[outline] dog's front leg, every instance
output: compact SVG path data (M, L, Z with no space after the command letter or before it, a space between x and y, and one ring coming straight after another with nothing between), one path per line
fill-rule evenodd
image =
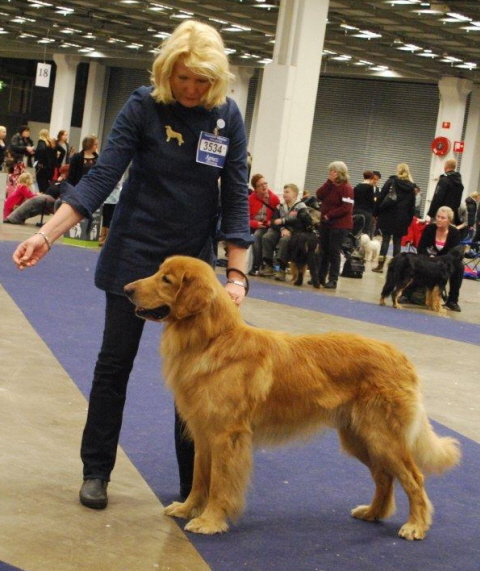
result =
M249 479L252 462L252 443L250 430L245 429L229 430L213 436L213 441L211 445L211 463L210 486L207 505L201 516L194 518L185 526L185 530L196 533L211 534L224 532L228 530L228 519L234 520L243 510L245 494Z
M210 484L210 452L208 448L196 443L195 448L194 471L193 476L192 489L185 502L174 502L164 509L164 513L169 516L177 517L187 519L199 516L203 511L207 501L208 491Z

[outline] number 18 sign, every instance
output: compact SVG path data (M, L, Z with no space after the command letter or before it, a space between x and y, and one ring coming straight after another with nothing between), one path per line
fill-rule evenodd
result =
M223 168L228 149L229 139L226 137L216 135L202 131L200 135L197 151L197 162L219 168Z
M49 88L51 72L51 64L43 63L37 63L37 73L35 83L36 86Z

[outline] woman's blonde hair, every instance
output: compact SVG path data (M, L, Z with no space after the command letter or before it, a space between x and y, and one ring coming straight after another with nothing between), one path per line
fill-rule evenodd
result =
M160 51L153 64L151 75L151 80L154 87L152 97L159 103L171 103L175 102L170 85L170 79L175 64L180 58L184 65L194 73L206 77L210 82L210 87L206 93L202 104L208 109L225 103L228 85L233 76L229 70L229 64L222 38L214 28L206 24L192 20L187 20L178 26L173 32L171 36L162 43Z
M449 220L449 222L452 222L454 218L454 213L452 209L450 207L446 206L441 206L438 210L437 209L436 216L440 213L442 213L446 214Z
M332 170L338 174L337 178L335 182L337 183L341 183L345 182L349 180L349 175L347 166L344 162L340 161L333 161L328 167L328 171Z
M17 184L22 184L28 186L32 186L33 184L33 178L31 174L27 172L28 173L23 173L18 177Z
M410 171L408 164L404 163L401 163L397 165L397 175L399 179L408 180L413 183L413 178Z
M40 140L44 141L48 146L52 147L54 146L54 142L51 137L49 132L48 129L41 129L38 136Z

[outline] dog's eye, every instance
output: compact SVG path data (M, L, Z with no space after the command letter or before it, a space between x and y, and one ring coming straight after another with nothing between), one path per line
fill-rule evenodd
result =
M163 276L162 277L162 281L165 283L170 284L172 283L169 277L165 275Z

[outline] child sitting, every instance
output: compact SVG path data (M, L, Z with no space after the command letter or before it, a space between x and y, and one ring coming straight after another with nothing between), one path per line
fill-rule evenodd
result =
M13 210L27 200L37 195L31 191L31 187L33 184L33 179L31 173L23 173L18 178L17 185L15 191L5 200L3 214L3 221L13 212Z

